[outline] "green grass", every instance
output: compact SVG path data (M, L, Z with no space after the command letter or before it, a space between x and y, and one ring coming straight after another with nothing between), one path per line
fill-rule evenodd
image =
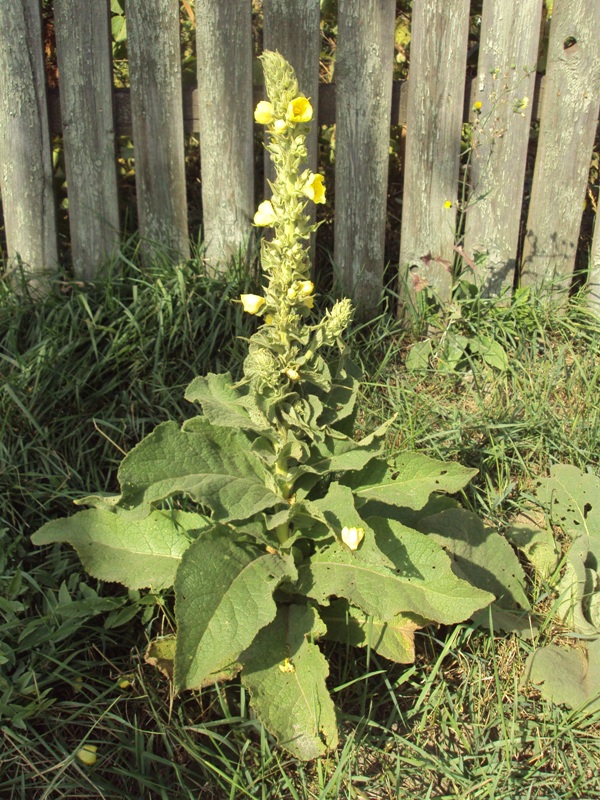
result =
M234 299L247 284L234 272L221 281L210 280L197 266L160 265L148 274L126 257L105 280L86 290L69 283L38 306L5 290L0 296L0 767L0 795L8 800L55 798L133 798L179 800L246 798L305 800L421 798L600 798L600 718L546 704L535 689L521 686L525 657L552 634L552 621L543 619L539 640L527 641L462 625L418 633L415 665L392 665L374 654L326 644L332 672L328 683L340 710L340 750L321 761L302 765L277 748L252 718L247 696L237 683L174 698L168 680L143 660L148 640L172 629L171 597L129 592L90 580L68 548L34 549L27 536L48 519L72 512L72 499L90 491L115 489L115 472L122 454L160 421L194 413L183 399L183 388L195 374L228 369L239 373L248 328ZM403 362L412 339L387 314L351 333L367 372L360 424L367 430L396 413L389 448L410 448L479 468L479 474L462 499L489 522L503 527L524 508L535 478L559 461L598 471L600 455L600 324L576 304L568 315L535 298L522 308L486 305L478 322L507 350L509 367L501 373L474 359L457 373L407 372ZM98 763L88 768L75 756L84 742L98 746ZM548 607L546 587L532 579L531 595L540 610Z

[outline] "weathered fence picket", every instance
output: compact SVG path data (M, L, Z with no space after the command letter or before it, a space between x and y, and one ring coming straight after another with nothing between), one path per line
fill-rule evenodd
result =
M61 77L60 100L67 184L69 195L69 220L74 275L80 279L90 281L120 244L119 212L112 99L112 65L109 32L109 7L107 1L87 0L83 14L80 0L54 0L58 70Z
M529 139L542 6L538 0L522 0L518 3L508 3L504 0L484 0L482 17L477 75L473 95L473 133L469 180L471 189L467 212L464 250L472 260L477 252L488 254L484 262L476 261L474 278L486 295L500 295L513 286L517 257L522 199Z
M245 0L229 0L225 2L210 0L196 0L197 49L198 53L198 82L200 98L200 139L202 178L203 236L207 261L214 268L225 267L229 259L245 252L252 229L251 222L254 212L253 96L251 4Z
M41 16L38 0L22 0L21 4L0 3L0 187L9 256L20 260L24 270L30 277L32 289L43 291L44 275L57 269L57 240L50 139L45 92L45 75L42 51Z
M189 258L189 247L185 171L179 23L179 0L127 0L128 49L131 87L131 100L136 176L137 203L140 232L146 260L152 258L152 252L157 246L184 258Z
M399 287L405 303L415 302L414 293L428 285L442 301L450 298L457 250L485 294L499 294L512 286L520 266L522 284L570 286L580 235L584 197L600 106L600 7L598 0L554 0L545 77L536 74L541 15L546 0L483 0L480 31L468 0L416 0L412 4L409 80L392 82L396 0L339 0L334 85L319 82L321 0L263 0L263 47L281 51L297 70L301 92L311 97L317 120L309 141L309 168L317 172L318 126L335 124L334 187L328 175L328 192L335 188L334 266L345 293L352 295L363 318L376 312L383 281L390 123L406 127L399 253ZM0 2L0 184L9 270L22 264L36 288L58 268L51 135L62 134L65 154L70 241L75 275L88 281L120 242L115 152L115 136L133 137L138 215L144 260L168 247L176 259L189 257L184 136L193 131L200 138L203 243L208 266L223 270L232 256L245 255L252 237L255 202L256 127L253 122L253 104L264 96L253 51L253 9L260 9L256 0L195 0L198 87L182 86L178 0L126 0L130 88L112 88L108 0L53 0L60 92L46 89L40 8L43 0L22 0L18 3ZM587 279L590 305L600 313L600 225L596 224ZM461 126L469 119L473 131L470 155L460 170ZM479 45L477 75L467 59L468 41ZM530 122L541 120L536 150Z
M469 18L469 0L429 0L413 4L404 193L400 250L400 293L412 295L423 283L432 288L441 300L449 300L451 291L451 268L456 234L459 163L465 86L466 52Z
M539 287L546 283L567 292L572 278L581 223L588 172L600 106L600 3L596 0L555 0L548 49L547 85L541 119L538 149L536 158L523 254L522 284Z
M338 38L336 72L336 213L334 259L344 292L355 299L362 316L372 315L380 301L383 281L385 231L394 44L395 0L340 0L338 8Z
M311 99L315 118L318 118L319 83L320 23L320 0L264 0L263 9L264 18L263 37L265 49L276 50L282 54L294 68L303 93ZM314 173L317 169L318 143L318 125L313 125L307 138L308 166ZM270 158L265 152L265 178L274 180L274 172Z

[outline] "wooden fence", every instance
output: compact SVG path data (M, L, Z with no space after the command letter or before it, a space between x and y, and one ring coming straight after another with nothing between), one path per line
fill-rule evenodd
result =
M407 127L399 256L399 284L408 297L427 283L444 300L451 294L450 267L459 249L485 293L497 294L512 286L516 269L524 285L569 287L573 273L600 104L600 2L596 0L554 0L542 93L536 75L543 0L483 0L476 78L466 81L470 0L413 0L409 81L393 82L395 0L339 0L334 86L319 82L320 0L263 0L264 47L281 51L296 68L303 93L312 98L321 122L336 122L334 260L345 289L368 315L376 309L382 290L390 127L393 121ZM60 95L47 92L39 0L0 2L0 185L9 259L18 258L38 284L57 267L56 217L51 156L51 135L63 133L72 255L75 275L90 280L120 243L115 135L131 132L134 145L139 227L147 258L157 242L181 259L189 256L184 147L184 130L198 131L201 153L203 232L207 262L217 268L249 242L255 195L253 103L263 95L253 84L252 0L194 0L197 43L197 89L182 90L178 0L126 0L130 91L113 89L109 0L53 0ZM588 277L589 302L600 311L600 225L595 226ZM460 171L460 150L465 110L474 128L469 172ZM526 182L531 123L539 117L539 135L531 187ZM309 149L310 168L317 170L316 128Z

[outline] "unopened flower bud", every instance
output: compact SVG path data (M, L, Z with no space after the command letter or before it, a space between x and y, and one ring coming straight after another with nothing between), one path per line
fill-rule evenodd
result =
M265 125L270 124L274 118L274 110L272 104L267 101L260 101L257 105L254 114L254 118L257 123Z

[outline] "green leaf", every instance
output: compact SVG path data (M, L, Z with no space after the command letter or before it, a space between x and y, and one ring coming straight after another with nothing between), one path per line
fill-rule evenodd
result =
M536 494L541 503L550 511L553 522L561 527L563 531L573 537L583 534L592 537L600 537L600 478L591 472L583 473L577 468L571 465L553 465L550 470L550 478L540 478Z
M414 632L428 623L416 615L399 614L385 622L375 618L352 606L344 598L332 602L330 606L321 608L320 614L327 627L327 638L344 644L369 648L386 658L397 663L413 663L415 658L414 641Z
M524 680L536 684L544 698L557 705L565 705L573 709L581 709L590 715L600 710L600 637L582 647L572 648L551 644L535 651L529 656L526 663Z
M408 371L419 371L428 370L430 365L430 359L432 355L433 347L431 339L415 342L410 349L406 358L405 366Z
M162 423L127 455L122 463L118 474L122 489L121 505L128 509L135 509L138 515L146 514L150 505L177 493L186 495L195 501L210 508L216 521L228 521L248 518L259 511L281 503L281 498L266 486L269 476L264 467L251 451L251 444L243 432L230 428L213 426L204 416L191 419L183 429L173 422Z
M188 532L206 529L206 519L197 514L175 511L171 512L154 511L145 520L135 520L125 513L116 513L99 509L90 509L76 513L71 517L48 522L32 536L33 544L42 545L58 542L66 542L72 545L78 554L86 571L98 579L111 582L119 582L132 589L149 588L155 590L171 586L184 553L191 544Z
M560 553L551 530L543 522L539 526L530 515L520 514L506 532L506 536L509 542L522 552L540 576L547 579L554 573L559 563Z
M329 671L327 662L317 646L310 641L325 633L325 627L312 606L290 605L279 608L275 620L260 632L251 646L243 655L242 683L250 692L251 704L260 720L268 731L275 736L279 744L300 760L308 760L319 757L337 746L338 739L335 709L325 683Z
M472 586L455 575L452 570L450 560L442 548L425 535L391 520L372 518L368 521L375 531L375 540L368 533L360 546L355 552L336 542L312 556L310 562L300 565L297 591L315 599L321 605L326 605L332 596L344 597L353 605L383 621L391 621L397 614L412 613L432 621L448 624L469 618L475 611L488 605L494 599L493 595Z
M361 470L377 456L382 454L384 446L384 437L386 432L393 420L392 418L369 435L358 441L340 434L334 437L329 435L325 437L325 441L312 448L309 461L298 468L298 474L311 473L319 475L325 475L334 472L341 472Z
M464 357L469 344L469 340L466 336L448 331L444 340L444 344L437 354L437 367L438 371L446 373L456 371Z
M445 549L452 557L455 570L470 583L495 595L497 605L506 609L530 609L530 604L525 590L526 582L525 574L512 547L506 539L491 528L486 528L477 515L464 509L458 508L447 510L424 519L418 523L418 528Z
M344 354L332 367L333 378L330 391L319 395L324 407L318 421L319 425L333 427L338 429L340 423L353 415L358 394L361 371L348 355Z
M224 526L216 526L213 530L195 543L186 551L175 580L177 632L177 643L175 665L175 683L180 688L197 688L213 682L223 670L229 670L253 640L260 629L272 621L276 613L276 606L272 596L274 591L283 581L296 579L296 572L292 557L267 553L252 543L234 539L232 531Z
M390 467L383 461L372 461L359 472L344 476L342 482L353 488L356 497L365 501L376 500L390 505L407 507L414 510L419 510L425 506L433 492L443 492L454 493L463 488L478 471L453 462L442 462L417 453L407 452L398 456Z
M212 423L218 426L229 427L263 433L268 429L268 423L258 409L254 407L252 416L248 409L249 398L243 395L234 387L230 373L218 374L212 374L196 377L188 386L185 393L185 399L191 402L201 404L205 416Z
M342 527L367 527L365 523L356 510L352 490L334 481L329 487L325 497L318 500L307 502L308 509L317 509L316 519L325 520L329 528L339 540Z
M473 353L479 354L485 363L498 370L504 372L508 369L508 358L506 352L499 342L489 337L482 334L478 334L470 340L470 348Z
M595 608L599 597L597 569L599 562L599 554L588 551L589 538L583 534L574 540L568 551L563 575L555 588L559 598L555 607L555 616L573 630L586 635L594 635L600 633L600 628L591 613Z

